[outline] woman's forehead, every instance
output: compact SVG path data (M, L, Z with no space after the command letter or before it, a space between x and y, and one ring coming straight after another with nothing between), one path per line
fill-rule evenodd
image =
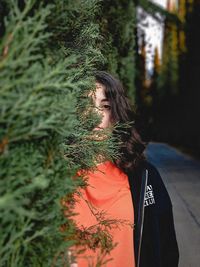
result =
M98 100L105 99L106 97L105 90L105 86L97 82L96 81L96 85L95 90L91 91L89 94L89 96L96 100L100 99Z
M105 90L105 85L102 84L98 82L95 83L96 87L96 90L102 89L100 90Z

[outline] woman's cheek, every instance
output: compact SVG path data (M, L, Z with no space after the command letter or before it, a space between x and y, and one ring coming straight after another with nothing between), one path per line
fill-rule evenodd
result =
M104 129L109 127L110 125L110 116L109 112L107 112L105 111L102 115L102 120L101 124L102 126L100 127L104 128Z

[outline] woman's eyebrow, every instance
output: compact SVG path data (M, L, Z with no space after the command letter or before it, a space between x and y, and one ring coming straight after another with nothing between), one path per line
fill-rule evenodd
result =
M105 98L100 101L102 102L106 102L110 101L106 98Z

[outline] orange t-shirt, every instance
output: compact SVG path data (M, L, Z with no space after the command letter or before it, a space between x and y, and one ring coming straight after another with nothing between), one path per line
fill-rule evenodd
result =
M121 220L124 222L117 225L120 227L112 227L109 231L113 238L114 243L118 245L108 254L103 256L104 261L113 258L102 266L111 267L135 267L134 250L133 235L134 215L132 199L127 175L122 172L116 165L109 161L107 161L98 165L96 170L87 172L88 183L89 185L84 189L80 189L81 197L78 198L74 210L78 215L74 216L75 221L79 227L89 227L98 223L95 216L91 211L90 205L95 208L95 211L106 211L106 218ZM88 249L83 254L77 257L77 267L81 267L96 266L97 258L102 256L97 248L95 251Z

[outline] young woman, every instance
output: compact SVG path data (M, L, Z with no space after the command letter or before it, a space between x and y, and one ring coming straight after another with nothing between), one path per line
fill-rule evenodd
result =
M81 189L81 197L77 202L74 211L78 214L74 217L78 226L86 228L98 223L93 208L97 211L105 211L107 218L118 220L122 222L120 226L111 228L109 233L113 236L113 240L116 245L109 255L103 255L106 262L103 266L112 267L177 267L179 255L174 226L171 201L160 176L156 168L144 159L143 153L145 146L140 137L135 127L134 120L134 113L132 112L121 83L111 75L103 71L99 71L95 73L96 83L96 90L90 94L95 106L102 118L101 122L94 131L101 131L109 128L113 135L117 135L121 138L120 158L114 162L104 161L98 164L95 170L87 171L88 182L89 186L85 189ZM97 258L101 256L98 251L86 250L82 256L78 257L76 265L71 265L76 267L96 266ZM125 128L121 131L117 131L112 127L117 123L129 123L129 127Z

